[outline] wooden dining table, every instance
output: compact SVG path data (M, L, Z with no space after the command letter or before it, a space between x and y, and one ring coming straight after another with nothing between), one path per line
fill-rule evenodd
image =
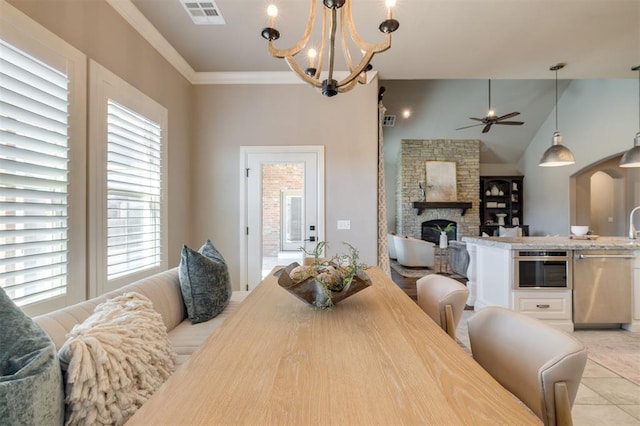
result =
M429 425L501 424L506 425L542 424L538 418L497 382L465 351L439 327L377 266L365 270L373 284L325 311L308 305L279 286L275 276L270 275L257 286L241 305L129 420L128 425L314 425L318 424L353 425L367 424L380 425L412 424Z

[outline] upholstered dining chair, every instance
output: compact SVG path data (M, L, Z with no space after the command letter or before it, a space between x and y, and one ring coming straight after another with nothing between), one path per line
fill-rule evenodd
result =
M441 275L431 274L418 279L416 283L417 289L417 302L421 309L426 313L455 340L455 336L456 328L461 318L468 298L469 292L468 288L461 283L449 277Z
M561 425L572 425L571 409L576 396L587 359L587 352L583 344L568 334L536 319L514 311L498 307L486 307L475 314L467 321L472 354L475 360L499 382L525 404L548 426Z

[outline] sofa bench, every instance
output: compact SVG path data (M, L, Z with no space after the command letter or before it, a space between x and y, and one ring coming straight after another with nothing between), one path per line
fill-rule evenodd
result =
M234 291L227 307L216 317L208 321L192 325L187 316L187 312L183 300L178 273L177 267L140 280L95 298L69 306L41 316L34 317L34 321L47 333L59 350L67 339L67 335L75 325L81 323L93 313L97 305L107 300L128 292L138 292L151 300L156 311L161 314L163 321L166 326L171 343L176 354L176 366L184 363L189 357L225 319L229 317L249 293L248 291Z
M0 319L4 326L0 331L0 417L6 424L123 424L164 382L179 364L183 364L227 318L233 315L239 305L248 295L248 291L231 291L226 263L208 239L198 253L183 246L181 266L158 273L97 297L33 318L28 317L0 288Z

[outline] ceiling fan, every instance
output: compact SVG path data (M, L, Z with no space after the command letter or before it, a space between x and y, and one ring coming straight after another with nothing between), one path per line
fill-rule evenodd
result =
M513 112L500 116L496 116L494 112L491 107L491 81L489 78L488 82L489 106L488 114L484 118L480 118L470 117L470 119L481 122L480 124L476 124L468 126L458 128L455 130L459 130L483 125L485 126L482 131L482 133L486 133L490 130L492 125L496 124L503 125L521 125L525 123L521 121L503 121L516 116L520 114L519 112Z

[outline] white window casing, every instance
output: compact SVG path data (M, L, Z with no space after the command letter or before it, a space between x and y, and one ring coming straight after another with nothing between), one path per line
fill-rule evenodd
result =
M167 268L167 203L166 199L167 112L165 108L94 61L90 61L89 103L90 107L89 194L90 281L96 284L90 288L90 296L98 295Z
M36 315L83 300L86 296L86 144L86 56L5 2L0 0L0 285L14 301L29 314Z

